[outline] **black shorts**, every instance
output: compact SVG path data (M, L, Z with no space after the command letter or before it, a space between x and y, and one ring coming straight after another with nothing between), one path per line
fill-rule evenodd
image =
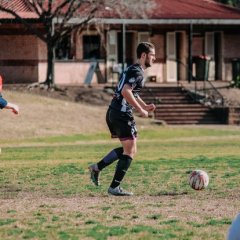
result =
M122 141L136 138L137 136L137 131L135 122L133 117L131 113L124 112L118 111L114 109L109 108L106 114L106 120L107 124L112 136L112 138L117 138L117 137Z

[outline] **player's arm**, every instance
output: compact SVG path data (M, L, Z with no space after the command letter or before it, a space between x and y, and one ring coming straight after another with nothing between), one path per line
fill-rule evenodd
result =
M143 117L148 117L148 112L142 107L140 103L138 103L138 102L134 96L132 92L132 88L129 84L125 84L123 87L122 91L121 92L122 95L128 103L134 107L141 115Z
M5 105L5 109L11 109L14 114L19 114L19 108L16 104L10 103L8 102L6 106Z
M137 101L141 106L143 109L149 112L153 112L156 108L155 104L147 104L143 101L139 95L138 95L136 99L137 99Z
M19 109L17 105L7 102L5 99L0 96L0 108L3 109L11 109L13 113L17 114L19 113Z

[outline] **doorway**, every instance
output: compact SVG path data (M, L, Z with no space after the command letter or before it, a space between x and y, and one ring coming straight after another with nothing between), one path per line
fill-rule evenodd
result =
M180 80L186 79L186 71L187 73L186 64L186 54L185 54L187 50L186 41L186 33L184 32L168 32L166 36L166 69L167 67L166 74L166 82L176 82Z
M134 53L133 44L134 36L133 32L126 32L126 37L125 35L126 41L125 47L126 45L125 52L125 64L128 66L132 65L134 62ZM118 32L117 36L118 40L118 63L122 63L123 57L122 51L123 47L122 40L122 32Z
M205 35L205 55L209 56L211 58L210 62L209 71L209 75L208 80L218 80L222 79L222 33L220 32L206 32Z

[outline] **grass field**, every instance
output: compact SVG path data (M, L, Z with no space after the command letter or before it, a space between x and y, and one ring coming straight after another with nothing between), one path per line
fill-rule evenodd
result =
M73 239L162 239L191 240L208 239L224 240L227 230L234 216L239 210L240 189L239 185L240 163L240 129L236 128L204 127L180 127L154 126L148 129L141 129L139 136L138 153L131 166L123 183L123 187L136 193L133 197L119 197L108 196L106 191L114 173L115 163L101 173L101 186L97 189L89 180L88 165L103 157L112 148L118 146L118 141L110 140L108 135L100 132L87 134L56 136L1 140L2 152L0 156L0 239L58 239L62 240ZM202 169L208 172L210 179L209 187L202 191L193 191L188 184L188 176L192 169Z

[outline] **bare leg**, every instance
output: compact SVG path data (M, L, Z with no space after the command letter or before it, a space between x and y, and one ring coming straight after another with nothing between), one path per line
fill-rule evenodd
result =
M123 155L127 155L131 157L132 158L133 158L137 151L137 139L135 138L133 139L121 141L122 147L123 145Z

